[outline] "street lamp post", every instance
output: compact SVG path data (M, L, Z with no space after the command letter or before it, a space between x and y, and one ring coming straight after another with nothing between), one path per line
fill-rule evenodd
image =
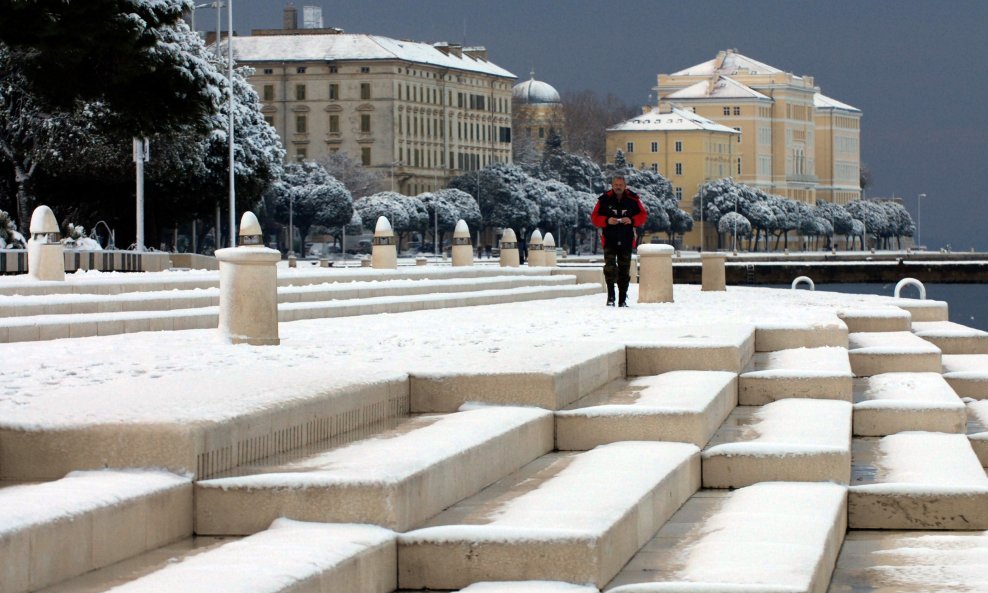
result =
M923 247L921 236L921 207L922 199L928 195L924 193L919 193L917 199L917 247Z
M233 49L232 45L233 29L233 0L227 0L228 16L228 67L229 103L228 107L229 113L229 129L228 133L229 147L229 243L231 247L236 246L236 237L235 178L234 110L233 65ZM217 38L217 47L220 42Z

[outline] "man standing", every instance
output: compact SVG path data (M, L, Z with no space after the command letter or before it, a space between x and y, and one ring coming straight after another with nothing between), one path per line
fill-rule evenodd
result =
M627 295L630 278L630 266L632 250L636 247L636 227L642 227L647 219L647 212L638 195L627 188L624 176L616 175L612 178L611 189L600 196L591 216L592 223L603 230L601 240L604 252L604 274L607 287L607 306L615 306L615 283L618 288L618 307L627 307Z

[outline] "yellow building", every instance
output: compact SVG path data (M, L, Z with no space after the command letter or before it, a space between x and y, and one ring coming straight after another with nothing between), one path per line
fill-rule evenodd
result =
M255 68L250 82L262 100L264 116L280 135L290 160L312 160L342 150L366 166L378 170L393 181L395 190L411 195L444 187L450 177L497 162L512 163L511 122L512 74L488 60L484 47L464 47L448 43L427 44L364 34L345 34L335 29L288 29L255 31L253 36L232 38L235 63Z
M613 161L614 155L621 150L627 163L640 169L650 169L659 173L669 180L682 209L692 213L692 200L699 187L707 181L731 176L736 163L737 131L687 110L665 103L646 111L641 115L608 128L606 132L606 148L609 160ZM683 239L683 248L695 248L700 246L700 222ZM708 228L702 242L707 249L716 244L716 229Z
M720 51L714 59L671 74L659 74L656 89L660 102L673 102L711 120L739 131L732 174L736 181L758 187L770 193L814 204L817 198L847 201L861 198L857 172L860 168L859 145L861 111L823 96L811 76L796 76L747 57L732 50Z
M561 98L557 90L547 83L535 79L532 71L530 80L515 85L512 90L513 144L515 160L522 161L540 158L545 146L545 142L551 129L560 134L564 132L565 118Z

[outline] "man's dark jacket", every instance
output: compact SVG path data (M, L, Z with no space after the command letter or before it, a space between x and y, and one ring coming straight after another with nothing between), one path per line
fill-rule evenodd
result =
M647 218L647 212L638 195L626 188L623 196L619 199L613 190L609 190L600 196L591 215L591 220L595 227L602 228L602 236L601 241L603 246L630 251L636 246L636 234L635 229L643 226ZM622 218L627 217L632 220L632 224L607 225L607 221L609 217Z

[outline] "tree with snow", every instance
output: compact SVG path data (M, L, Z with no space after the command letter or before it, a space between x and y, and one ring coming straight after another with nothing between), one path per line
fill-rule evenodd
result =
M321 157L318 162L326 169L328 173L345 185L355 199L376 193L384 189L384 177L380 172L372 171L343 151L338 151Z
M17 230L17 226L6 211L0 210L0 249L22 249L26 247L26 242L22 234Z
M293 224L299 228L301 245L304 246L310 228L314 225L329 227L339 226L351 222L354 206L349 191L338 181L328 174L322 166L313 162L285 164L283 177L270 189L268 196L276 219L284 224L288 224L290 210ZM294 244L289 249L294 250Z
M832 248L832 235L842 235L846 236L851 234L853 218L847 210L842 206L833 202L818 199L814 211L814 215L818 218L828 221L832 229L832 234L828 236L827 248Z
M407 232L420 231L428 222L428 212L421 200L395 192L383 191L359 199L354 202L354 207L361 217L365 228L374 228L379 217L383 216L388 219L400 244Z
M527 175L519 166L501 163L495 163L483 169L458 176L450 181L449 187L463 191L471 195L477 200L482 217L479 231L489 226L508 227L514 229L521 239L521 230L533 230L538 223L540 215L538 205L530 199L527 187L533 178Z
M729 212L720 218L717 227L719 233L723 235L730 235L734 238L736 247L736 240L740 238L751 238L752 228L751 222L741 214L733 212Z

